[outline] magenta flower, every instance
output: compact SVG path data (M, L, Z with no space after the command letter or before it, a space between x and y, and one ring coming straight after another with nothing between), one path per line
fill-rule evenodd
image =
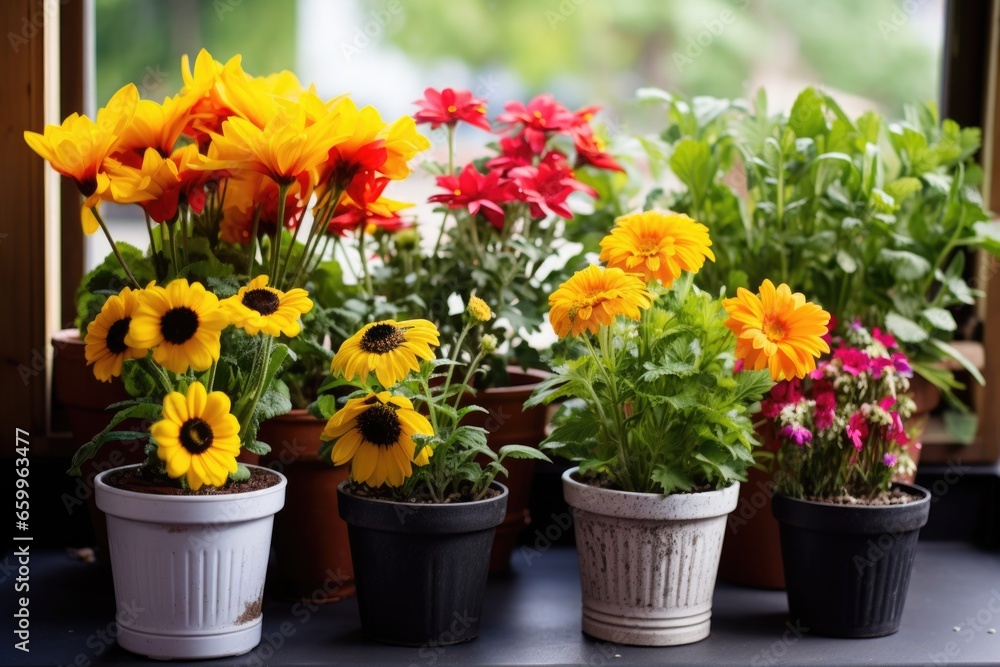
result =
M898 460L898 456L893 453L886 452L883 457L883 461L886 466L891 468L895 466Z
M817 382L814 386L815 405L814 418L815 425L818 429L823 430L830 428L834 421L835 414L837 403L836 395L832 385L828 382Z
M835 358L841 360L843 369L847 372L854 376L858 376L870 369L870 360L867 354L862 350L855 348L839 348L834 353Z
M898 347L897 341L891 333L882 331L877 327L875 327L872 332L873 338L882 344L888 351Z
M851 416L848 424L845 428L846 433L854 445L855 449L859 451L863 448L864 442L867 438L869 434L869 426L867 421L862 413L858 411Z
M870 370L874 379L880 379L882 376L886 368L894 365L891 359L886 357L876 357L870 361Z
M793 424L784 426L779 433L783 437L794 442L799 446L803 446L811 442L813 438L813 433L806 428Z
M797 403L802 399L801 384L800 380L796 379L779 381L770 391L768 395L761 403L761 410L763 415L770 419L777 417L781 410L787 405Z
M892 354L891 360L894 366L901 376L909 378L913 376L913 370L905 354L897 352Z

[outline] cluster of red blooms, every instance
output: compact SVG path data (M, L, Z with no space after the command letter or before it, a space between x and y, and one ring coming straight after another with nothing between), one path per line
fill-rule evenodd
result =
M544 93L526 104L515 101L508 102L496 120L503 125L499 140L500 154L487 162L485 174L472 163L465 165L459 173L439 176L436 183L445 191L429 198L429 202L442 203L453 209L465 208L473 216L481 213L497 230L504 227L505 203L527 204L532 218L542 218L550 214L565 218L573 217L566 200L573 192L580 191L596 197L593 190L575 178L573 167L587 165L602 169L624 171L611 155L605 152L590 123L598 107L588 107L572 112L549 95ZM425 98L417 102L420 109L414 116L417 123L430 123L432 128L464 122L487 131L492 131L486 112L485 102L466 91L426 89ZM550 138L562 136L572 139L577 164L571 164L566 154L549 146Z

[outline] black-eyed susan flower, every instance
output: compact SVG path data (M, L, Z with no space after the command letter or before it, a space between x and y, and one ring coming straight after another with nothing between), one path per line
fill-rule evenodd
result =
M110 296L95 319L88 325L85 340L85 355L88 365L93 364L94 377L103 382L110 382L111 378L120 376L124 359L143 358L146 354L146 349L131 347L125 341L132 318L139 307L139 293L126 286L119 294Z
M187 486L196 491L204 485L219 487L225 484L229 474L237 471L236 458L240 450L239 420L230 413L231 401L225 393L218 391L208 393L200 381L189 385L186 395L173 391L164 398L162 418L150 428L150 433L157 446L157 457L165 462L168 476L175 479L186 475Z
M220 306L234 325L244 330L252 336L260 332L273 336L285 335L291 337L297 336L301 329L299 317L312 309L313 303L304 289L297 288L284 292L267 285L269 278L265 274L255 278L247 285L241 288L237 294L221 301Z
M623 315L634 320L639 319L642 310L652 306L653 297L642 280L617 268L607 268L591 265L575 274L549 296L550 311L549 319L557 335L561 338L571 335L576 336L586 331L597 333L599 326L609 326L617 315Z
M706 259L715 260L707 227L682 214L658 211L647 211L619 217L612 231L600 243L602 250L599 258L610 268L619 268L628 273L639 273L647 283L656 277L668 289L683 271L695 273L700 270Z
M220 357L220 338L222 330L229 324L229 319L219 307L218 298L199 283L189 284L186 279L175 279L165 287L151 285L140 292L140 306L133 316L125 343L131 347L153 350L154 361L175 373L185 373L189 367L197 371L207 370Z
M481 298L474 296L470 296L467 305L466 311L470 318L476 323L484 323L488 322L492 319L493 315L492 311L488 304Z
M817 305L807 301L802 293L792 293L788 285L783 283L776 288L770 280L764 280L758 296L743 288L739 289L735 298L726 299L723 304L729 316L726 325L737 336L736 357L744 360L746 369L759 370L767 367L775 381L801 378L816 368L816 357L831 350L823 338L827 334L830 315Z
M374 371L379 383L386 388L391 387L407 376L410 372L419 370L419 359L431 360L435 357L430 347L439 345L439 331L430 321L420 319L399 322L388 320L368 324L343 343L332 361L331 370L339 373L349 381L357 377L364 379Z
M336 465L351 462L351 478L374 488L386 484L397 488L412 474L412 465L422 466L428 463L432 453L429 447L422 448L418 455L412 438L416 434L433 435L433 430L428 420L416 410L407 398L384 391L361 398L352 399L329 420L321 437L324 441L335 440L331 455L332 462Z

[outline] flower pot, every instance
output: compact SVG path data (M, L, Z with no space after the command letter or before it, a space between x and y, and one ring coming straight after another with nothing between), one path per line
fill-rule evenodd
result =
M157 659L199 659L245 654L261 641L261 607L273 516L283 506L286 481L279 473L277 483L267 488L244 493L212 495L158 495L112 487L105 481L114 470L101 473L96 480L97 505L106 513L117 608L118 643L128 651Z
M709 636L712 602L719 559L726 528L726 515L736 507L739 484L718 491L667 495L625 492L591 486L576 480L577 467L563 474L564 496L573 510L583 596L583 631L593 637L610 642L646 646L663 646L693 643Z
M272 445L272 452L260 458L262 465L282 473L288 480L284 511L275 517L272 545L274 549L273 592L278 597L294 600L306 598L314 602L332 602L354 594L354 573L351 560L347 526L338 513L338 485L349 478L349 465L334 466L319 457L320 436L326 423L302 409L262 422L257 438Z
M895 475L892 481L904 484L910 484L914 483L922 449L921 441L926 427L927 419L933 411L940 404L941 394L940 390L921 376L915 375L912 379L910 387L910 394L916 405L913 415L907 420L905 425L908 432L912 432L913 436L905 446L907 452L913 462L914 466L912 471Z
M441 504L401 503L352 495L345 481L338 488L340 514L348 524L362 628L367 637L385 643L415 646L440 646L466 642L477 637L495 529L505 518L508 488L496 482L492 487L501 491L501 495L475 502Z
M776 493L773 498L773 511L780 524L783 559L791 617L817 634L852 638L884 636L898 631L920 528L927 523L930 505L930 492L918 486L896 484L898 488L920 499L906 504L878 506L839 505L795 499Z
M725 541L723 545L719 569L719 577L724 580L746 586L776 590L785 589L784 573L782 564L779 526L771 510L773 484L770 474L752 467L748 472L748 481L740 486L736 509L728 516Z
M543 405L523 411L523 405L539 383L549 377L549 373L535 369L523 370L518 367L507 367L510 386L487 388L468 400L484 408L488 413L473 412L467 416L463 423L484 428L489 432L488 444L495 452L504 445L515 444L537 447L544 438L548 420L547 408ZM506 516L496 531L490 566L491 573L509 570L512 553L524 528L530 523L529 501L536 461L529 459L509 459L503 462L509 473L503 482L509 490Z

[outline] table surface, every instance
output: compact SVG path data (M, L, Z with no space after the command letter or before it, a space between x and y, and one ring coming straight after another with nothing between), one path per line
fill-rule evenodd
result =
M380 645L366 641L361 634L355 599L312 607L268 599L264 607L264 639L255 651L243 656L191 664L232 665L510 665L586 664L591 665L849 665L1000 664L1000 555L963 544L926 542L919 544L901 629L896 635L875 639L846 640L818 637L788 621L785 593L744 588L720 582L715 595L711 637L693 645L665 648L640 648L595 641L580 633L580 598L576 552L565 547L534 554L530 564L523 553L515 552L513 573L490 581L479 639L453 647L413 649ZM33 552L31 560L31 653L15 651L8 631L0 656L0 665L101 665L152 664L114 644L114 605L108 568L80 562L62 551ZM10 569L3 569L4 597L11 600Z

